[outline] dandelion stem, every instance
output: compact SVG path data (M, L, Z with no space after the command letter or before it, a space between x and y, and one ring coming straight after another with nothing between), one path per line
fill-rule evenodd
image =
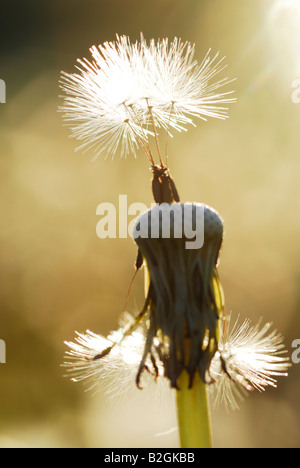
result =
M210 417L207 392L207 385L201 380L200 375L196 373L194 379L192 388L190 388L190 378L187 371L183 371L178 381L178 390L176 390L176 397L178 420L181 444L182 448L212 448L212 437ZM214 292L214 296L219 313L219 318L223 317L224 309L224 299L222 289L216 273L212 280L212 284ZM190 342L186 339L185 348L187 356L190 354Z
M160 148L159 143L158 136L155 123L154 117L153 115L152 108L149 103L149 99L147 98L146 100L149 112L151 119L153 129L154 133L157 150L161 167L163 167L163 163Z
M149 153L148 150L144 143L140 137L134 129L132 125L131 125L129 121L125 122L127 123L134 134L139 142L141 146L148 158L151 164L153 165L155 164L152 156L151 151Z
M179 379L178 384L179 389L176 392L176 398L178 421L181 446L183 448L212 448L212 440L210 418L207 395L207 390L206 386L202 381L198 373L196 374L192 389L189 388L189 376L187 372L183 371Z
M171 105L169 116L169 118L166 131L166 136L165 151L166 165L168 168L168 150L169 134L170 124L173 110L174 106L174 102L172 102Z
M133 119L135 122L140 128L143 134L145 142L138 136L131 125L130 126L130 127L137 137L141 145L149 160L152 165L155 165L148 139L146 135L142 124L139 118L132 105L128 107L125 103L124 105L128 112L132 111L131 112L132 116L133 114Z
M181 448L212 448L212 435L209 409L207 391L207 387L203 382L197 372L195 375L192 388L190 388L190 376L185 369L181 374L177 382L178 388L176 391L176 397L177 415ZM223 309L223 298L219 282L214 277L213 284L213 288L215 292L217 305L220 311ZM145 291L145 296L148 296L150 281L150 274L146 261L145 264L145 271L144 275ZM190 342L187 338L185 344L186 358L190 353Z

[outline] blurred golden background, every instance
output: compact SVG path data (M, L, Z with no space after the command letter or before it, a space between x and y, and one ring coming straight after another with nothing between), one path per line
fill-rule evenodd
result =
M89 57L89 46L114 39L116 34L126 34L136 41L142 31L147 39L179 36L196 44L196 58L201 60L209 48L227 56L228 75L238 78L234 84L238 101L230 110L231 120L200 122L186 134L178 134L170 143L170 167L183 200L205 202L219 211L225 220L226 234L220 273L226 296L227 310L244 319L272 321L284 336L290 354L292 341L300 337L299 148L300 106L292 102L292 82L300 77L300 9L297 0L154 0L150 2L133 0L50 0L46 2L25 0L16 5L2 1L1 10L6 23L1 30L0 78L6 81L8 103L0 105L1 184L0 277L0 339L6 340L7 364L0 364L0 447L178 447L172 393L167 393L159 402L145 392L134 391L124 402L109 402L101 390L94 396L63 377L64 340L73 340L75 330L83 332L88 329L105 334L116 327L133 272L136 249L131 239L99 240L96 235L96 206L102 202L118 203L119 194L127 194L129 202L151 203L148 164L142 152L135 159L90 162L89 156L74 152L76 142L70 139L57 108L62 102L58 85L61 69L72 74L77 57ZM281 379L277 390L253 394L242 404L240 410L229 414L223 409L212 412L215 447L300 447L300 365L293 365L288 379ZM142 281L141 277L133 291L131 308L138 307L142 300Z

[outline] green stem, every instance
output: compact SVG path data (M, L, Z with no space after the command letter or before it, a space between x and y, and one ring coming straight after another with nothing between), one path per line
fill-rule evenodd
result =
M189 390L189 377L187 372L183 371L178 381L179 390L176 390L176 398L180 439L182 448L212 448L212 437L206 385L202 381L198 374L195 375L193 387Z
M189 376L187 372L183 371L177 382L179 388L176 392L176 398L178 422L181 446L183 448L212 448L212 436L207 394L207 387L202 381L197 372L194 379L193 387L189 390ZM147 298L150 282L150 276L147 264L145 263L145 295Z

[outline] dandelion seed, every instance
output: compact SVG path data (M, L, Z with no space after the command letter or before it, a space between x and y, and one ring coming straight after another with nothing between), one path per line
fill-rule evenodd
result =
M224 70L223 59L218 59L218 54L211 58L209 52L199 66L194 59L194 46L177 38L171 43L166 39L157 42L151 40L149 46L142 35L140 41L132 44L127 36L117 36L116 42L108 42L90 49L92 60L78 59L77 73L70 74L63 72L60 85L64 93L64 104L61 108L66 122L71 128L72 136L82 142L78 149L94 151L95 157L104 152L113 156L118 152L123 156L133 153L140 147L145 151L152 165L154 164L149 143L149 136L157 136L157 128L161 127L168 133L173 129L179 131L186 130L186 126L193 123L193 118L198 117L205 120L208 116L223 119L228 117L227 109L222 106L235 101L230 92L216 92L232 81L226 78L213 82L214 78Z
M271 331L272 324L268 323L261 327L261 321L256 326L252 326L249 319L245 320L240 326L237 320L230 331L230 317L227 325L223 327L217 352L212 362L210 373L215 382L210 388L212 394L211 397L216 408L221 403L225 403L226 407L238 408L237 401L243 399L246 390L251 392L255 389L261 392L267 387L277 387L277 377L285 377L291 364L284 345L282 336L275 330ZM226 373L223 370L225 365Z
M141 353L144 342L144 335L138 330L124 340L120 346L116 346L109 355L105 356L101 361L94 359L107 348L117 342L120 337L120 332L114 332L106 338L87 330L86 334L77 333L76 342L65 342L69 348L66 361L64 365L67 369L67 373L74 382L88 381L89 385L88 389L97 391L103 387L109 392L109 388L105 383L110 380L111 376L115 377L118 373L118 384L125 380L128 386L130 380L134 381L135 377L135 368L139 363L139 357Z

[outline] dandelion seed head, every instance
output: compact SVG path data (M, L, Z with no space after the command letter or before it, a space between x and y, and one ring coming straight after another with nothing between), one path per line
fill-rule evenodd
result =
M117 36L116 41L90 47L91 59L78 59L77 72L71 74L63 72L61 77L60 86L64 93L64 103L61 108L66 122L71 127L71 135L81 141L80 149L93 151L96 157L103 152L114 156L118 151L122 157L131 153L135 154L138 147L148 144L149 137L153 135L153 129L149 128L150 124L164 128L169 134L172 129L179 131L185 130L187 125L193 123L193 117L208 118L206 117L227 118L227 110L222 104L233 102L235 98L229 97L231 92L217 93L218 89L228 84L231 80L225 78L213 83L212 79L224 69L223 60L219 60L217 55L212 58L208 54L200 65L193 59L195 46L176 38L170 44L167 38L156 42L151 40L149 46L142 35L140 40L132 44L127 36Z

